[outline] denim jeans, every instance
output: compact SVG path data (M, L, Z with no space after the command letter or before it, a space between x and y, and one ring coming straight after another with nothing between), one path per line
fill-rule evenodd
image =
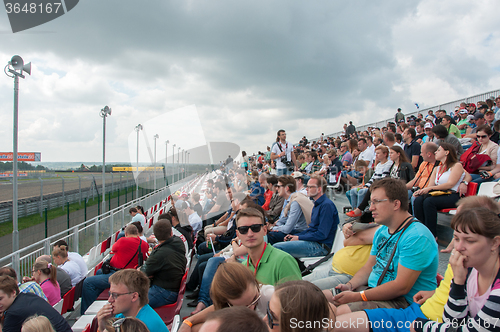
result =
M98 297L104 290L110 287L109 278L112 274L117 272L112 270L109 274L103 274L101 269L98 269L95 276L87 277L84 281L82 289L81 314L83 315L88 308Z
M273 246L278 249L282 250L288 253L295 258L308 257L324 256L329 253L322 245L317 242L297 240L297 241L282 242L274 244Z
M287 169L288 168L278 168L277 171L277 175L278 177L282 175L289 175L289 173Z
M213 253L210 253L198 256L197 262L192 273L191 274L189 281L187 282L186 289L189 290L195 290L201 282L203 274L203 272L202 271L200 275L200 266L202 263L206 263L212 256L213 258Z
M178 292L173 292L160 287L156 285L152 285L148 292L149 304L152 308L156 308L165 305L177 302Z
M219 265L225 262L225 257L213 257L208 260L203 275L202 280L198 297L198 302L204 303L207 307L211 305L212 301L210 297L210 289L212 281L217 270Z
M277 231L269 231L267 234L268 242L269 244L274 245L275 243L284 242L284 238L289 234L287 234L283 232ZM299 233L295 231L291 231L293 232L289 233L293 235Z
M472 180L471 182L477 183L479 184L485 182L490 182L495 181L495 182L499 181L493 177L490 177L486 179L482 178L479 174L470 174L472 178Z
M357 208L362 201L369 189L367 188L362 188L358 190L358 188L357 188L349 190L346 194L347 198L348 198L352 208Z

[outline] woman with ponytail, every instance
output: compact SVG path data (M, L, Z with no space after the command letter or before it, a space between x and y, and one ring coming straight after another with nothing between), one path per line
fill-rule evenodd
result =
M55 266L45 261L39 261L34 264L33 271L33 276L35 280L41 287L49 302L53 306L61 300L60 289L59 285L56 278L57 274L57 271Z

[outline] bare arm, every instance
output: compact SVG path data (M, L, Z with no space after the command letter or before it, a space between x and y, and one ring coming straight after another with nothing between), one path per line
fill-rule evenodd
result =
M359 245L372 244L373 242L374 235L376 231L379 227L373 227L368 229L354 233L352 236L344 240L344 247L349 246Z
M418 165L418 161L420 156L412 156L411 164L412 164L413 169L417 169L416 168Z
M457 184L464 171L462 165L459 163L457 163L452 167L451 172L448 180L446 183L438 185L431 185L426 188L426 189L433 190L448 190L450 189ZM433 172L433 173L429 182L433 184L435 181L436 176L436 172Z

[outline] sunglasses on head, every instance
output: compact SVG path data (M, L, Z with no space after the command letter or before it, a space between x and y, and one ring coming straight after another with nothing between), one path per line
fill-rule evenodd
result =
M261 228L265 225L261 224L252 224L254 225L247 226L243 226L237 227L237 231L238 230L240 234L247 234L249 229L251 229L253 233L255 233L260 232Z

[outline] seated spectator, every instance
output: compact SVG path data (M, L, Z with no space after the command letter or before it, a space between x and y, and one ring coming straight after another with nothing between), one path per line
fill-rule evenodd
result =
M467 110L463 109L459 111L460 121L457 123L457 127L460 131L461 136L466 134L466 130L467 128L470 124L467 118L468 114Z
M339 174L342 170L342 164L337 155L336 151L335 150L331 150L329 151L329 155L330 161L328 167L325 174L325 179L327 180L328 184L333 184L337 183L338 178L337 180L338 172Z
M332 290L340 284L346 284L359 269L365 265L369 257L375 232L379 226L375 224L371 227L361 230L353 231L353 223L349 222L343 225L342 229L345 239L343 243L344 247L336 252L332 258L331 264L322 265L315 268L312 273L302 279L311 282L323 290L328 289ZM368 224L361 224L363 226L367 228Z
M368 167L371 168L372 166L372 162L374 157L374 153L372 149L370 148L369 150L367 142L365 138L360 138L358 141L358 146L359 154L358 159L367 161L369 163Z
M418 166L419 167L422 160L420 155L421 151L421 146L416 140L416 134L415 130L411 128L406 128L403 133L403 137L405 145L404 146L404 150L411 164L414 169L414 171L418 170Z
M47 301L48 300L42 289L38 283L32 278L30 278L25 281L23 277L23 284L19 283L17 284L19 288L20 293L31 293L36 295ZM8 276L17 281L17 275L14 269L10 267L2 267L0 270L0 276Z
M272 182L271 184L267 182L267 176L266 178L266 182L265 186L262 186L265 188L265 192L264 194L265 202L263 206L262 204L262 208L266 211L270 210L269 209L269 206L274 192L273 190L273 186ZM299 172L297 172L300 174L303 174ZM265 174L267 173L262 173Z
M55 331L51 323L48 319L47 317L43 316L34 315L26 320L22 325L21 332L55 332Z
M82 290L81 312L82 316L88 308L104 290L110 287L109 278L117 271L125 269L133 269L137 268L139 261L139 252L141 253L142 259L146 260L149 248L148 244L141 240L138 236L138 231L136 227L130 224L125 229L125 237L120 239L113 244L111 251L112 257L110 261L110 272L106 274L100 269L97 271L95 276L92 276L85 279Z
M169 212L159 215L158 220L166 219L170 222L173 228L172 231L174 236L179 237L185 244L186 252L193 248L193 242L192 231L191 226L186 226L182 227L179 222L175 208L170 208ZM148 238L148 242L152 242L150 240L152 237ZM157 239L154 239L155 244Z
M435 290L438 261L437 245L434 238L428 229L407 212L408 196L405 186L402 181L390 178L384 178L374 183L372 187L370 208L375 222L381 225L375 233L371 254L367 262L353 277L348 283L337 286L341 293L335 296L328 290L324 291L327 298L337 306L337 315L368 309L383 308L406 308L416 293L422 290Z
M353 159L352 155L349 150L349 143L347 142L343 142L340 147L341 162L344 169L345 168L353 164Z
M108 302L99 311L97 315L98 327L98 331L104 331L108 320L113 317L124 318L135 317L144 323L150 331L159 332L168 332L167 328L160 317L151 307L148 303L149 280L144 273L133 269L126 269L117 272L109 278L110 286Z
M80 269L81 275L86 276L88 272L88 270L87 265L82 256L78 253L69 251L70 252L67 252L69 259L77 263ZM65 246L67 250L69 250L69 246L65 240L59 240L54 243L54 247L56 247Z
M461 138L461 134L459 129L451 122L453 121L452 119L449 115L445 115L442 119L440 125L443 125L447 130L448 134L454 135L457 139L460 139Z
M130 216L131 214L132 218L131 222L140 221L143 226L143 228L146 223L146 219L143 213L139 213L141 212L137 208L130 208L129 210ZM142 210L142 207L141 208Z
M60 287L61 294L61 298L72 288L71 281L71 277L62 269L56 266L56 271L57 271L56 275L57 281ZM35 262L37 262L44 261L48 263L52 263L52 259L51 256L47 255L43 255L39 257L38 257ZM23 276L23 281L27 278L28 281L33 281L33 279L28 277L24 277Z
M39 284L43 291L49 303L53 306L61 300L61 294L59 285L56 278L57 272L56 267L50 263L43 261L39 261L34 264L33 269L33 277L35 281Z
M482 171L479 173L480 177L478 178L473 179L472 182L478 183L496 181L500 178L500 147L497 151L497 159L495 167L490 171ZM498 121L495 125L495 126L499 125L500 127L500 121Z
M483 171L491 171L495 166L497 162L498 145L489 139L492 136L493 132L488 125L484 125L477 128L476 136L478 141L470 148L466 152L461 160L466 170L471 174L473 181L482 177L478 174L474 174ZM477 160L472 163L470 162L473 157Z
M267 178L269 188L273 191L273 194L270 201L269 205L269 209L266 213L266 216L269 222L272 223L278 219L281 213L283 205L284 198L279 195L277 186L278 182L278 178L274 175Z
M307 190L305 186L304 185L304 176L301 172L297 171L295 173L294 171L291 175L295 180L296 188L296 192L302 193L303 194L307 196Z
M246 182L246 173L244 169L238 169L236 172L235 178L233 180L233 187L236 193L237 192L243 192L248 190L248 188Z
M423 317L417 318L413 325L413 331L441 331L452 329L459 331L468 331L472 329L477 330L493 330L498 327L499 307L498 293L500 288L499 256L500 234L500 225L498 215L494 212L482 207L462 211L452 219L451 226L454 230L455 247L450 256L450 264L453 270L453 279L450 290L450 297L445 307L443 317L446 323L438 323L430 321ZM451 325L456 323L457 329Z
M300 193L296 193L296 187L295 179L291 176L286 175L278 177L278 192L280 196L284 198L283 208L279 219L274 223L268 225L268 243L273 244L284 241L285 236L289 234L297 234L305 230L308 224L307 221L308 219L310 224L310 218L306 218L306 215L310 216L314 204L305 196Z
M129 317L125 318L113 318L107 321L105 330L103 331L110 332L150 332L146 325L138 319L133 317Z
M390 149L390 154L392 165L389 171L389 175L391 178L403 180L405 184L414 178L414 173L412 165L409 162L402 148L398 146L393 145ZM366 208L371 197L370 192L367 192L363 199L357 208L350 212L346 214L350 217L359 217Z
M311 216L311 222L306 230L294 235L289 234L283 239L287 242L281 242L274 245L274 247L284 251L296 258L305 257L323 256L328 254L331 250L339 221L338 213L335 204L324 194L327 188L327 183L324 178L316 176L312 176L307 185L308 196L315 201Z
M188 216L188 221L190 226L191 226L193 234L195 234L202 229L203 222L202 221L200 217L196 212L191 206L191 203L187 202L183 202L182 207L181 207L183 212Z
M66 272L67 272L71 279L72 286L74 286L85 277L80 267L76 261L71 260L68 256L67 246L63 245L58 246L54 246L52 254L53 260L56 265L57 265Z
M452 144L455 149L457 156L458 160L463 153L463 148L459 140L453 135L448 133L447 129L442 125L437 125L432 128L432 132L434 133L435 138L433 142L437 144L438 146L442 142Z
M436 160L441 162L441 166L436 167L430 177L429 184L427 187L418 190L413 194L417 197L414 202L414 209L415 217L428 227L434 236L437 237L437 216L438 210L446 208L454 208L456 203L460 197L458 191L460 183L464 180L465 172L462 166L457 159L455 149L451 144L445 143L441 143L435 154ZM445 194L433 196L430 191L440 191Z
M130 224L135 225L138 231L138 235L140 239L147 243L149 243L148 242L147 238L143 235L144 230L140 222L133 222Z
M363 332L368 332L370 325L375 332L383 331L387 324L382 325L382 319L386 322L392 323L395 331L409 332L411 324L418 317L425 318L439 322L443 321L444 306L448 300L451 282L453 277L453 271L449 263L443 279L435 291L421 291L414 296L414 302L407 308L403 310L395 309L378 309L362 311L338 317L339 326L349 321L354 321L358 322L357 330ZM495 213L500 212L500 206L491 198L484 196L469 196L458 201L457 215L464 211L474 209L478 206L486 207ZM451 252L454 246L453 240L450 250L441 252ZM336 332L341 332L347 329L339 328ZM374 330L373 326L378 326ZM396 323L399 322L399 327Z
M335 326L335 311L330 306L327 300L318 287L306 281L290 281L277 286L268 304L266 320L270 331L286 331L309 332L316 332L331 331Z
M203 216L201 220L206 220L206 224L212 224L224 214L228 210L230 203L226 196L226 188L224 184L220 182L216 182L214 185L215 203L208 213Z
M202 213L202 207L200 203L200 194L198 193L193 193L191 196L191 201L193 205L193 210L195 210L197 214L201 217Z
M195 330L205 322L209 313L233 306L243 306L255 311L258 316L262 319L266 316L267 305L274 291L274 284L261 284L247 267L242 264L233 262L229 263L221 264L217 270L213 279L210 290L210 296L213 301L212 305L188 318L183 323L179 328L179 332L184 332L191 331L191 325Z
M426 135L422 138L422 141L421 145L425 143L432 142L434 142L434 134L432 131L433 126L429 123L426 123L424 126L424 131Z
M178 294L185 271L187 262L185 254L186 254L184 245L181 239L173 235L172 230L172 225L166 220L158 220L154 225L153 230L156 238L159 242L141 269L151 280L151 285L148 293L149 303L152 308L154 308L173 303L177 301Z
M252 200L260 206L264 205L265 201L264 195L265 191L265 190L261 185L259 181L260 177L257 171L253 171L252 174L253 183L249 189L249 195ZM265 178L265 175L261 175L264 176Z
M44 316L50 321L56 332L71 332L72 330L66 321L47 301L32 293L20 293L17 281L9 276L0 276L0 300L1 298L0 313L2 316L2 332L21 332L23 322L27 319L35 315Z
M362 186L358 186L354 187L346 193L346 194L353 208L357 208L360 203L362 202L370 187L375 180L381 179L388 176L393 162L388 159L388 148L384 146L380 146L376 148L376 161L378 162L375 168L375 172L368 182L367 182ZM355 211L349 211L346 215L352 218L355 214ZM358 216L360 215L358 212Z
M221 332L228 331L251 332L269 332L267 326L264 322L255 312L248 308L239 306L220 309L209 314L205 322L200 329L200 332Z

